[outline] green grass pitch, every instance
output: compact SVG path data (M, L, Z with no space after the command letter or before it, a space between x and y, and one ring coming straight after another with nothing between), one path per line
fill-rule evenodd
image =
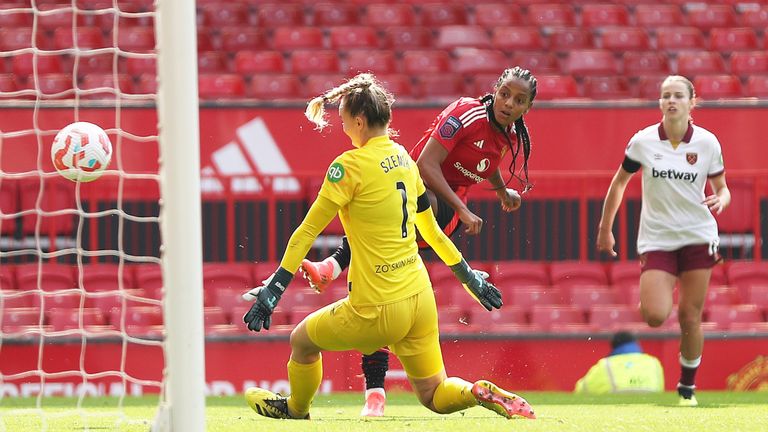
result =
M699 391L697 395L700 406L695 408L677 407L677 394L642 395L578 396L566 393L532 392L521 393L533 405L538 417L535 421L519 418L508 420L480 407L449 415L437 415L420 406L412 393L390 392L384 418L362 419L358 416L362 401L362 393L341 393L317 396L311 412L312 421L292 421L263 418L251 411L242 397L213 397L207 399L206 431L215 432L266 431L271 432L326 431L375 432L402 431L455 431L468 430L505 431L630 431L701 432L705 431L732 432L766 431L768 427L768 392L733 393ZM123 422L119 421L116 398L89 398L84 401L84 408L78 412L76 399L54 398L44 400L42 413L35 408L36 399L4 399L0 405L0 430L12 432L19 431L147 431L157 406L157 397L124 399Z

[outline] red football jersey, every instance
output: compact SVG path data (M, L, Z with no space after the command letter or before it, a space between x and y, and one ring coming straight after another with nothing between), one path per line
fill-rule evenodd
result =
M508 138L516 147L516 136L512 126L508 127L505 133L491 123L487 107L478 99L463 97L447 106L437 117L410 153L414 161L418 158L430 137L436 138L449 152L441 166L442 172L448 184L463 199L468 187L481 182L491 175L498 167L502 157L509 148Z

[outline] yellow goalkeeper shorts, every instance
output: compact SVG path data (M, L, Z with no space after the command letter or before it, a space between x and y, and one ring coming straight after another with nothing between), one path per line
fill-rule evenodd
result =
M423 291L401 301L384 305L356 307L349 303L348 298L342 299L318 310L306 318L306 325L309 337L318 347L328 351L339 351L356 350L368 355L386 346L399 358L408 376L412 378L426 378L435 375L444 368L440 346L437 314L434 293L428 285Z

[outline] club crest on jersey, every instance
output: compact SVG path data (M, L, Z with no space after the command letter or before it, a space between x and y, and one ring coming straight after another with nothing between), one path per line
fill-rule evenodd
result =
M439 130L440 136L445 139L451 139L461 127L462 125L460 121L454 116L449 116Z
M686 158L687 162L691 165L695 165L697 161L698 157L697 153L686 153Z
M332 183L336 183L340 181L344 176L345 172L344 168L339 162L331 164L327 173L327 177L328 181Z

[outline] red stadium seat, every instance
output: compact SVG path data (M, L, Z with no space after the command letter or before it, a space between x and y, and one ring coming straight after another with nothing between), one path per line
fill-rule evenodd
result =
M525 308L526 310L543 305L560 305L568 303L568 298L565 292L561 288L547 287L519 287L504 292L507 303Z
M323 47L323 34L321 29L316 27L279 27L274 30L272 37L272 45L274 49L289 51L296 49L314 48L315 49Z
M544 305L531 309L530 316L530 320L531 324L540 326L546 329L551 328L553 324L585 324L584 313L576 307L566 305L562 306Z
M570 290L570 304L576 307L583 312L590 310L593 306L600 305L608 305L620 303L617 293L612 289L602 286L578 286L580 287L575 287Z
M548 44L551 50L563 53L566 53L572 50L593 48L593 38L591 33L586 29L579 27L561 27L553 27L546 32L548 36Z
M257 283L261 282L273 274L277 269L280 263L276 261L261 261L255 263L253 270L254 282Z
M532 4L528 6L527 17L526 21L540 27L555 26L569 26L575 24L575 13L573 8L570 4L552 3L546 3L544 4Z
M547 268L543 262L533 261L498 261L494 263L491 273L491 280L501 289L513 288L529 286L548 286L551 284Z
M757 35L754 29L750 28L715 28L710 31L710 49L726 53L733 51L755 50L759 47L758 42Z
M27 48L31 48L32 46L33 35L31 27L14 27L12 28L0 28L0 50L9 51ZM35 35L35 42L37 47L44 49L51 46L51 42L47 38L44 32L37 32Z
M152 300L159 300L157 299L148 299L146 291L138 289L126 289L122 290L102 291L86 293L85 307L92 308L96 308L104 312L107 316L111 316L113 310L117 309L119 310L125 307L147 306L150 305Z
M640 263L634 260L632 261L617 261L612 263L609 268L610 280L610 284L614 287L622 287L638 285L641 272Z
M751 75L768 74L768 52L760 50L758 51L735 52L730 55L730 72L739 76L746 77Z
M155 46L155 38L154 29L151 27L127 27L119 29L117 44L119 48L124 51L135 52L146 52L154 50Z
M396 49L414 49L431 48L433 36L432 30L422 27L393 26L395 27L388 27L383 30L384 44L387 48Z
M376 76L386 89L395 95L404 98L415 96L413 89L413 84L410 76L406 74L383 74Z
M455 58L454 68L456 72L465 74L480 73L498 73L508 67L507 61L503 53L497 50L486 50L471 48L458 48L454 50Z
M40 289L44 291L55 291L73 289L77 287L77 283L73 278L73 267L69 265L54 263L44 263L41 267L36 263L20 264L16 266L16 274L17 288L20 290L35 290Z
M46 212L77 208L75 201L74 183L62 178L33 178L19 181L20 210L36 209L38 196L42 193L40 205L40 209ZM22 217L22 232L27 235L36 233L38 217L40 220L40 235L46 235L50 233L71 235L74 228L74 215L49 216L34 214L29 214ZM43 184L42 191L40 185L41 180Z
M18 213L20 204L19 199L18 185L15 180L3 179L0 182L0 213L7 215ZM0 232L4 235L13 235L16 231L18 217L14 218L0 218ZM10 74L0 74L0 91L15 91L16 87L13 78ZM13 84L12 88L6 87L2 84L3 80L1 78L6 76L10 77L8 82ZM10 268L7 264L0 267L0 274L5 274L4 268ZM0 289L7 289L1 285Z
M113 73L93 73L84 76L81 81L80 85L80 89L90 91L85 97L91 99L113 99L117 91L129 94L133 92L133 80L128 74L119 74L115 77Z
M540 50L546 47L545 41L537 27L517 27L504 26L493 28L492 32L491 41L492 46L501 50L514 52L520 50Z
M618 63L612 52L605 50L573 50L567 53L565 69L571 74L578 75L604 75L608 76L616 74L618 70Z
M600 30L598 39L600 48L617 52L638 51L645 51L649 49L650 43L647 32L642 27L607 27Z
M654 75L669 74L670 70L669 65L669 59L665 54L654 51L646 52L626 52L623 56L623 65L624 75L631 77L637 77L645 75Z
M163 323L163 316L161 306L138 306L129 308L125 312L125 319L124 323L126 328L130 326L139 326L144 327L164 324ZM121 317L124 311L117 309L119 310L112 310L110 315L109 322L117 328L119 329L121 325Z
M227 99L243 97L245 94L245 84L243 78L240 74L228 73L208 73L198 75L199 89L199 97L202 99Z
M609 76L607 77L586 77L583 82L584 96L589 98L598 100L625 99L631 97L630 86L628 79L623 76Z
M208 52L199 52L197 60L199 73L220 73L227 72L229 68L228 65L228 57L226 53L221 51L210 51Z
M304 84L301 88L301 93L304 98L311 98L320 95L337 86L347 78L347 76L340 74L314 74L306 76Z
M719 74L725 72L725 65L722 56L717 52L683 52L678 55L677 60L677 73L690 78L698 75L709 74Z
M289 2L265 4L260 2L255 5L259 25L265 27L280 27L284 26L289 27L301 26L305 24L304 19L304 14L303 5Z
M316 308L309 306L298 306L290 309L284 309L289 315L289 320L288 324L294 325L298 324L305 318L316 310ZM279 304L278 307L282 307Z
M41 55L39 54L35 57L31 52L12 56L12 70L14 74L24 77L29 76L33 74L33 68L36 66L38 74L61 73L63 70L63 64L62 57L58 55Z
M468 25L450 25L441 27L437 31L438 35L435 44L436 48L447 49L451 49L457 47L491 48L491 40L489 34L483 27Z
M242 263L220 263L208 262L203 264L203 276L204 298L207 304L212 304L214 300L214 293L221 289L237 288L243 293L255 286L252 275L252 268L250 264Z
M154 73L145 73L138 76L136 85L134 89L137 94L148 94L153 95L157 94L157 75Z
M221 307L210 306L204 308L204 326L207 328L218 325L228 324L230 323L229 318L225 312Z
M14 267L8 264L3 264L0 268L0 290L5 291L17 290Z
M0 74L0 92L6 93L10 93L19 90L19 86L17 84L17 76L13 74L8 73ZM2 232L5 233L7 228L12 225L8 225L8 227L4 226Z
M298 286L286 291L280 301L279 305L287 310L292 310L298 307L303 307L312 308L313 310L318 309L326 304L326 300L325 296L306 286Z
M5 308L3 311L2 329L4 333L21 326L29 326L43 324L44 321L39 308L25 307L23 308Z
M468 314L464 311L457 307L451 306L445 306L441 307L438 307L438 318L439 328L441 333L446 332L450 333L455 332L460 332L469 331L468 324L469 321Z
M582 25L588 27L622 26L629 24L629 15L624 5L616 4L586 4L581 6L581 15Z
M710 286L723 286L728 285L727 276L725 270L725 265L721 263L714 266L713 265L710 280Z
M82 265L82 288L88 292L104 291L133 288L134 284L132 270L129 266L123 266L122 271L117 263L92 263ZM74 272L75 283L80 284L81 271L75 267Z
M750 286L747 290L747 294L744 300L748 303L755 304L759 307L763 309L768 314L768 284L766 285L756 285Z
M718 328L725 330L729 328L732 323L752 323L764 321L762 313L759 307L753 304L742 304L740 305L714 305L708 308L707 316L707 321L717 323Z
M63 49L72 48L76 46L80 49L90 49L103 48L111 46L111 41L105 41L100 29L96 28L82 27L78 28L76 34L71 27L60 27L55 29L53 36L53 42L56 49ZM123 28L121 35L125 30Z
M203 22L197 24L203 24L210 27L217 28L224 28L232 26L237 26L249 24L249 10L246 4L234 2L218 2L198 6L198 10L202 14Z
M295 99L299 97L300 83L298 77L292 74L258 74L252 76L247 91L247 95L251 97L264 100L283 99Z
M338 55L336 51L332 50L297 50L292 52L291 57L291 66L293 74L309 74L332 73L340 72Z
M362 49L364 50L352 50L347 52L346 57L346 62L349 74L355 74L361 72L371 71L376 74L386 74L398 72L397 61L394 51L386 50L377 50L375 51Z
M768 26L768 5L764 5L750 8L744 8L738 16L739 25L750 27L759 31L764 31Z
M162 291L163 287L163 278L161 265L155 264L141 264L136 266L135 267L135 284L136 288L140 289L145 293L147 297L155 299L161 299L163 295Z
M589 261L556 261L551 263L550 268L551 281L553 286L562 288L571 287L582 285L607 285L609 284L605 268L602 263Z
M643 99L649 99L658 100L660 97L660 88L661 84L668 75L645 75L639 77L636 87L636 96Z
M441 98L456 99L464 94L464 78L461 74L443 73L436 74L431 73L424 76L416 76L414 92L417 97L427 99ZM472 92L469 94L481 94L477 92Z
M73 59L73 72L75 64L77 67L77 73L78 77L83 77L89 74L97 73L95 74L112 73L114 68L114 56L112 53L100 54L84 56L80 56L77 58Z
M264 34L260 29L247 26L225 26L219 30L221 47L224 51L237 53L242 50L259 50L265 47L265 38Z
M47 316L48 323L52 326L53 331L60 331L80 328L80 321L83 327L94 325L103 325L106 321L104 316L101 310L93 308L73 309L60 309L56 308L48 311Z
M213 292L212 295L211 304L214 306L220 307L229 318L229 322L236 324L241 321L242 317L249 309L253 302L244 300L242 297L244 291L238 288L235 287L231 288L221 288Z
M601 329L608 330L620 329L631 323L641 323L647 326L644 322L637 305L621 305L616 304L612 305L596 305L591 307L588 314L590 323Z
M391 3L369 4L363 13L362 20L365 24L376 27L403 26L410 26L415 24L415 12L412 5Z
M733 7L729 5L703 4L691 4L686 9L686 16L688 24L699 28L703 30L709 30L718 27L731 27L736 25L736 16Z
M11 13L11 12L0 14L0 29L14 28L31 27L33 15L27 11L21 10L20 11ZM24 5L24 3L19 2L13 3L9 2L5 2L0 6L0 10L16 9L22 9L28 7Z
M730 75L697 75L694 81L694 85L697 96L706 99L737 98L742 96L742 90L740 81L736 76Z
M466 80L465 84L466 92L468 95L480 96L494 92L494 87L498 80L500 74L486 73L481 74L474 74Z
M747 80L745 92L745 96L754 97L764 98L768 97L768 73L763 75L759 75L749 76Z
M459 4L439 3L426 3L421 5L421 16L422 24L426 26L439 27L451 25L461 25L466 24L466 20L467 14L463 6Z
M235 53L234 61L234 71L241 74L246 75L257 73L281 73L285 72L285 68L283 56L279 51L250 51L242 50Z
M711 285L708 289L705 303L706 307L710 307L714 305L732 305L739 304L741 301L739 291L736 287L728 286L714 286Z
M41 297L38 293L30 291L6 290L0 290L0 295L2 295L3 301L3 309L32 307L39 311L41 303Z
M520 26L525 24L520 14L520 10L513 5L509 4L501 5L497 3L486 4L482 3L474 6L475 21L476 25L482 26L488 28L507 28Z
M730 263L726 270L729 284L738 287L742 293L748 292L750 286L761 286L768 285L768 262L758 261L735 261Z
M496 327L508 324L527 324L526 312L523 308L514 306L505 306L501 309L497 310L489 311L484 310L480 305L475 302L477 308L472 310L470 317L470 325L477 330L483 329L492 330Z
M136 76L146 73L155 74L157 73L157 62L155 58L135 57L127 57L124 61L124 72Z
M537 100L544 100L574 98L579 97L577 86L577 84L573 76L567 75L539 75L537 78Z
M337 27L330 27L329 32L330 44L332 48L337 49L372 48L378 48L380 44L376 33L371 27L361 26L341 26Z
M656 29L656 45L659 50L671 52L677 52L683 50L703 50L705 46L703 33L697 27L665 27Z
M198 52L209 51L214 49L213 39L211 33L205 29L198 28L197 33L197 48Z
M679 26L683 24L683 15L679 6L672 4L653 4L637 4L634 11L634 17L637 25L644 28L671 27Z
M560 73L560 68L558 60L555 54L551 52L534 51L530 52L524 52L516 51L512 56L509 64L518 65L523 68L531 71L535 71L535 75L544 74L556 74Z
M313 6L314 25L326 27L331 26L335 26L354 25L358 24L358 13L357 9L354 5L341 3L318 3Z
M404 51L402 57L403 71L408 74L421 75L449 72L451 64L451 60L447 52L440 50L411 50L409 51Z

